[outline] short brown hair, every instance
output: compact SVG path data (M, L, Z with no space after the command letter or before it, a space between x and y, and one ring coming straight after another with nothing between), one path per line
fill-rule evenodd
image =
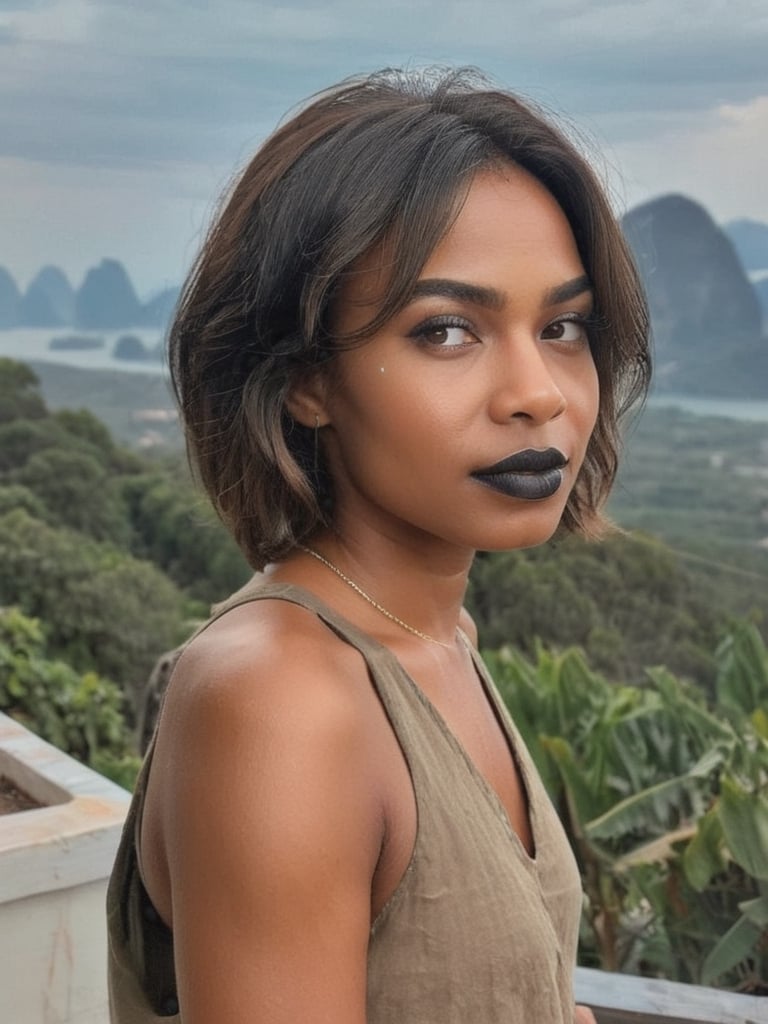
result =
M322 94L281 127L260 147L220 212L186 284L170 334L171 375L182 412L190 458L217 509L255 568L278 559L330 517L311 432L291 419L284 403L295 380L332 362L339 339L332 336L330 312L335 292L351 265L383 241L394 242L398 254L383 302L373 321L351 341L362 341L404 305L422 267L451 223L476 171L503 160L525 168L549 190L566 215L594 290L599 325L590 338L600 385L599 413L582 469L563 514L563 528L587 534L594 531L617 468L619 417L647 390L650 368L647 307L634 264L600 182L577 148L538 111L469 70L447 72L386 72L346 81Z

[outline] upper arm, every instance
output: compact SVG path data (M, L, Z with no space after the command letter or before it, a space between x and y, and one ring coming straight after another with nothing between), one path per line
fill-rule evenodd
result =
M169 779L163 786L163 840L169 873L178 989L185 1024L224 1024L253 1020L269 1024L307 1020L337 1024L362 1024L365 1018L366 955L370 923L371 882L383 835L382 815L366 750L364 722L358 688L339 675L345 668L300 640L281 652L271 642L225 672L207 672L205 665L181 665L164 717L173 722L165 758Z

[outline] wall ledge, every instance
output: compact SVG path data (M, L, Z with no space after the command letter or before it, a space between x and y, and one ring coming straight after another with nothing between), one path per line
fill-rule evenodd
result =
M109 875L130 799L128 792L38 737L6 715L0 713L0 772L45 806L0 816L0 903L105 879Z

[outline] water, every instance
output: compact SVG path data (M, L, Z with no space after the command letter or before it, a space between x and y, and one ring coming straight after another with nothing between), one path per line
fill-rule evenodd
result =
M668 394L654 394L648 401L648 406L652 408L675 407L702 416L718 417L759 422L768 422L768 399L762 400L704 397L670 393Z
M148 348L154 347L163 336L160 328L134 328L111 331L83 331L72 328L20 328L0 331L0 355L24 361L40 361L89 369L108 369L129 372L164 374L167 370L162 362L151 360L137 362L116 359L111 355L116 341L121 335L130 334L138 336ZM768 400L744 400L725 398L710 398L671 393L653 395L648 401L649 407L677 407L700 416L719 416L731 419L768 422ZM104 339L104 348L88 350L53 351L49 347L50 338L64 336L71 334Z
M59 328L18 328L0 331L0 356L25 361L39 361L88 369L104 369L160 375L165 372L164 363L156 360L134 361L115 359L112 353L118 337L129 334L140 338L147 348L153 348L162 339L162 331L158 328L132 328L110 331L90 331L63 327ZM102 338L105 345L101 348L82 350L50 350L49 345L51 338L74 335L92 338Z

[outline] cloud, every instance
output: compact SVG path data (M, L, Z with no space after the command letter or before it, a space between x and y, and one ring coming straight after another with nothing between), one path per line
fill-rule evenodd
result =
M602 118L621 111L624 137L632 137L633 119L668 110L706 110L720 102L742 103L766 87L767 18L762 0L679 2L673 6L666 0L518 0L392 0L388 3L354 0L313 0L281 2L170 0L42 0L5 9L0 26L7 33L0 70L0 153L19 158L112 165L125 160L209 158L223 137L256 137L300 98L353 72L412 61L479 64L510 86L573 114Z
M474 64L585 128L607 151L608 173L629 204L673 188L695 195L720 218L747 215L768 220L768 197L760 166L767 167L768 6L761 0L465 0L217 0L12 0L0 9L0 190L15 199L0 221L3 236L15 239L13 259L24 275L51 258L68 266L75 277L104 254L125 258L140 284L176 276L180 254L186 261L218 191L286 111L315 91L354 72L410 63Z
M745 215L747 202L751 208L764 210L763 219L768 220L768 178L763 171L768 165L768 92L743 104L721 104L694 122L670 116L666 125L653 136L637 141L626 141L613 148L614 159L623 170L624 191L630 204L664 192L681 191L703 203L717 220L724 221Z

